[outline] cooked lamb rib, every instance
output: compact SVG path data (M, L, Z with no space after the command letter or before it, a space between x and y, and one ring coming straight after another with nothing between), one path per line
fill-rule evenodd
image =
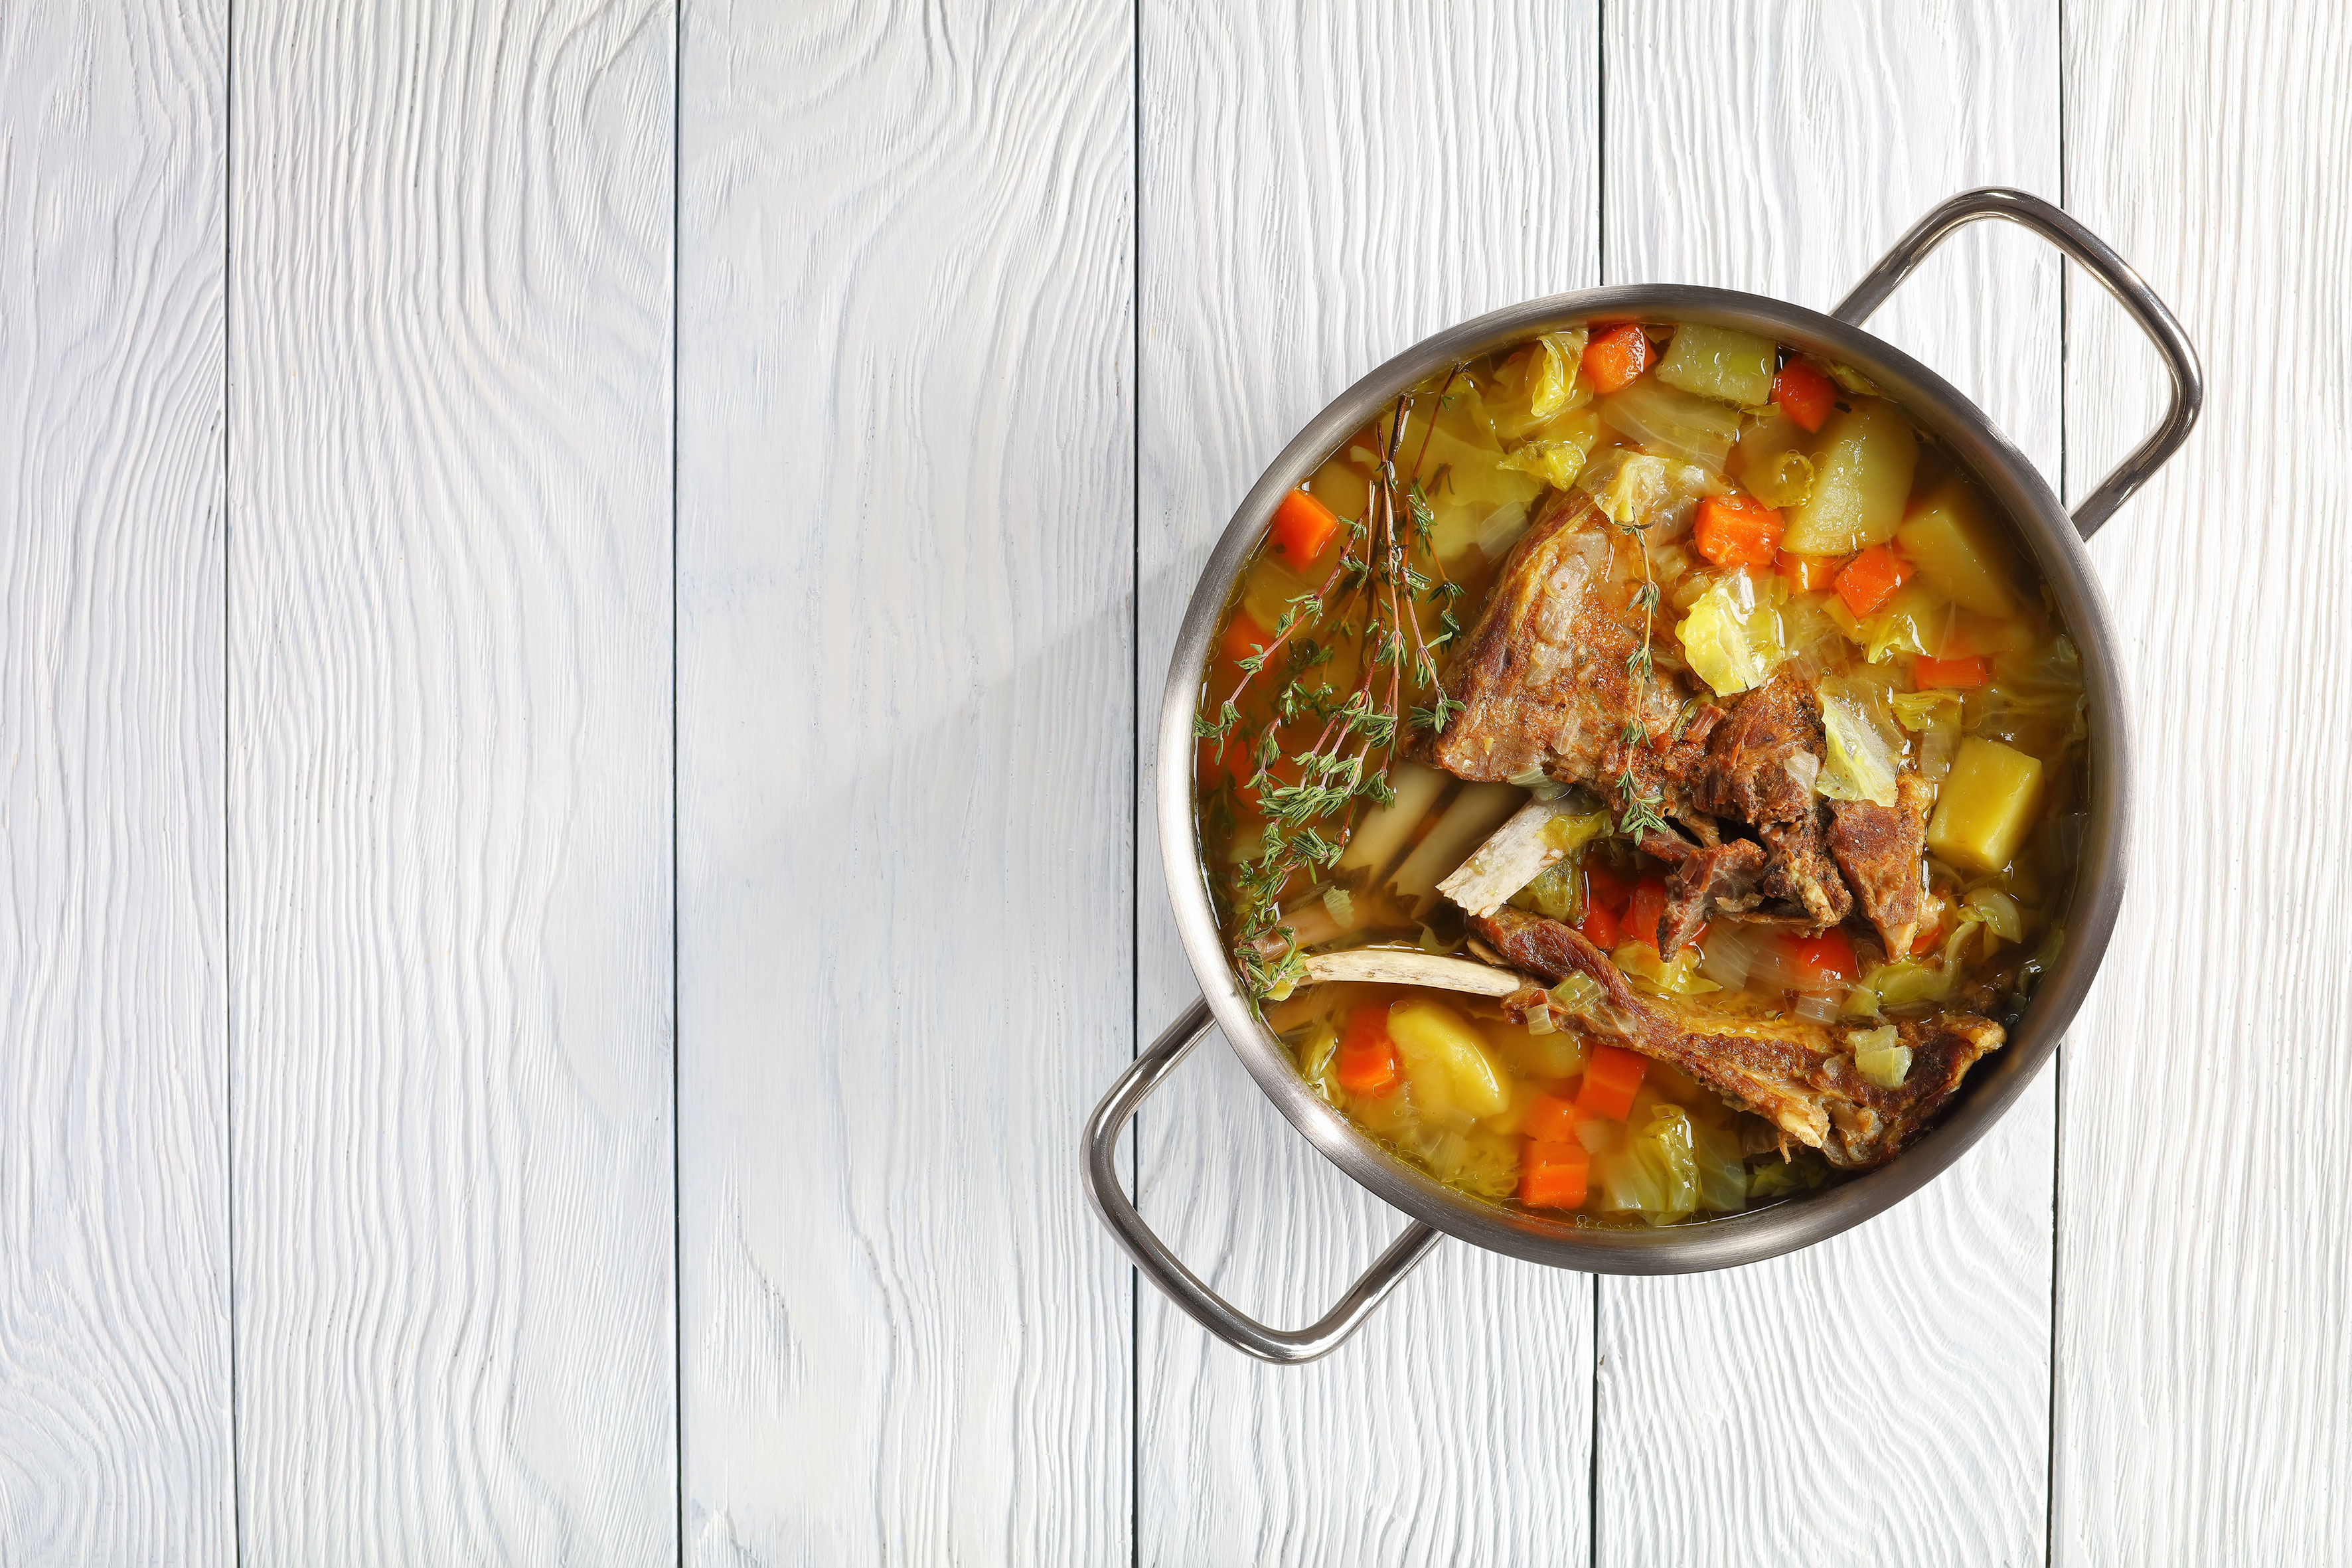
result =
M1655 937L1662 958L1670 959L1691 940L1721 902L1743 904L1750 900L1767 864L1765 853L1758 844L1745 840L1734 840L1716 846L1693 848L1684 855L1664 882L1667 900Z
M1768 899L1781 901L1779 907L1767 903L1758 911L1770 917L1798 914L1820 927L1840 923L1852 910L1853 899L1827 851L1821 808L1815 807L1790 822L1769 824L1759 828L1769 861L1758 888Z
M1829 805L1828 848L1866 916L1880 933L1890 954L1909 953L1923 910L1921 868L1926 826L1934 796L1933 789L1915 773L1906 771L1897 779L1897 803L1890 808L1867 802L1838 802Z
M1901 1039L1914 1053L1904 1085L1884 1089L1863 1077L1839 1037L1822 1026L1801 1018L1742 1017L1685 1009L1634 992L1620 971L1579 931L1559 922L1507 907L1471 924L1507 961L1554 984L1576 973L1601 985L1605 996L1585 1014L1592 1027L1655 1059L1669 1063L1727 1098L1766 1117L1787 1137L1820 1150L1834 1167L1861 1170L1885 1163L1913 1140L1947 1104L1974 1061L2006 1041L2001 1026L1974 1014L1956 1014L1897 1026Z
M1573 490L1556 493L1509 554L1478 621L1450 660L1444 687L1463 706L1442 732L1420 740L1415 755L1469 781L1522 780L1533 769L1563 783L1599 781L1630 719L1661 739L1673 733L1686 694L1675 679L1662 669L1644 686L1630 678L1625 663L1641 645L1643 613L1633 604L1637 582L1612 579L1611 564L1617 542L1587 496Z

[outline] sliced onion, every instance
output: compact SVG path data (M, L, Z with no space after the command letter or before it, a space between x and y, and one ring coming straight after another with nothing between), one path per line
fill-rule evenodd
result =
M1841 1016L1841 999L1823 993L1810 993L1800 995L1793 1006L1797 1015L1811 1021L1825 1025L1834 1024Z
M1747 988L1759 947L1757 934L1731 922L1721 922L1708 933L1699 968L1701 973L1733 992Z

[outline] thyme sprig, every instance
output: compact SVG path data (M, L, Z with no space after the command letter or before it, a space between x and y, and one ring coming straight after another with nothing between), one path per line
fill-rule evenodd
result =
M1457 613L1463 587L1448 577L1434 548L1435 511L1419 476L1434 432L1434 417L1467 368L1458 364L1433 395L1408 392L1395 401L1362 516L1346 521L1346 543L1321 585L1286 600L1265 641L1235 663L1239 679L1213 711L1196 716L1195 737L1214 742L1217 759L1238 748L1264 820L1260 843L1231 877L1234 953L1251 993L1260 1000L1286 994L1304 963L1294 931L1283 919L1280 903L1301 876L1327 874L1344 856L1357 803L1391 804L1388 773L1402 724L1440 731L1464 706L1445 694L1436 657L1462 634ZM1430 405L1418 446L1399 472L1405 437L1421 402ZM1342 693L1328 677L1352 655L1355 682ZM1213 807L1230 822L1230 800ZM1449 480L1442 465L1430 483Z
M1626 674L1635 687L1621 737L1626 750L1625 762L1615 781L1619 802L1618 831L1639 844L1648 833L1665 831L1665 820L1657 808L1663 804L1663 791L1654 784L1644 787L1632 766L1633 748L1652 743L1652 737L1638 717L1646 710L1648 694L1654 680L1653 643L1654 622L1661 596L1647 547L1647 523L1611 519L1613 526L1635 541L1643 579L1632 602L1643 619L1641 645L1625 658Z

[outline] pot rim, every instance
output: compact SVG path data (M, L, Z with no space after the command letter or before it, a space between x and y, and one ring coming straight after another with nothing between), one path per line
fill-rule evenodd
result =
M1534 1262L1594 1272L1644 1275L1704 1271L1762 1260L1830 1238L1891 1207L1950 1167L1994 1125L2039 1073L2088 993L2116 926L2126 875L2133 784L2128 699L2109 612L2076 526L2044 477L1974 403L1933 371L1860 327L1793 303L1734 290L1691 285L1633 284L1553 294L1489 312L1424 339L1362 376L1305 425L1250 489L1211 552L1190 601L1172 651L1158 733L1157 821L1168 890L1185 952L1217 1025L1259 1087L1297 1130L1340 1170L1393 1207L1470 1244ZM1615 318L1688 322L1748 330L1855 368L1948 447L2012 519L2081 653L2089 707L2089 826L2064 920L2067 942L2002 1050L1977 1064L1940 1121L1892 1162L1816 1193L1739 1215L1654 1228L1591 1227L1503 1208L1451 1187L1389 1151L1308 1089L1285 1049L1252 1009L1226 956L1211 904L1193 811L1192 724L1215 624L1242 565L1279 500L1395 395L1449 365L1549 330Z

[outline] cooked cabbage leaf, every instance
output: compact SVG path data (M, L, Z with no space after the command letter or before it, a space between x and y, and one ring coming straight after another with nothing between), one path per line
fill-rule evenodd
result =
M1891 808L1896 802L1896 779L1903 763L1904 742L1885 688L1864 678L1833 677L1820 681L1818 690L1825 739L1825 758L1816 785L1823 795L1835 800L1865 801Z
M1506 441L1520 439L1559 415L1591 402L1591 389L1580 382L1579 367L1589 337L1586 329L1547 333L1505 360L1494 378L1494 394L1484 407L1497 435Z
M1699 1205L1698 1168L1689 1117L1681 1107L1662 1100L1654 1105L1648 1122L1628 1137L1621 1148L1593 1156L1591 1166L1600 1211L1639 1212L1653 1225L1671 1224L1685 1218Z
M1760 684L1789 657L1780 616L1768 600L1760 604L1753 583L1743 567L1720 578L1693 603L1675 630L1686 662L1717 697L1728 697Z
M1597 401L1602 422L1657 454L1681 458L1719 475L1739 434L1741 415L1736 407L1660 384L1646 376Z
M1697 1177L1699 1207L1716 1213L1738 1213L1747 1206L1750 1179L1738 1132L1728 1121L1708 1121L1694 1116L1694 1147Z
M1533 476L1556 488L1564 489L1573 485L1585 464L1590 446L1568 437L1555 439L1533 439L1523 444L1500 459L1499 467Z

